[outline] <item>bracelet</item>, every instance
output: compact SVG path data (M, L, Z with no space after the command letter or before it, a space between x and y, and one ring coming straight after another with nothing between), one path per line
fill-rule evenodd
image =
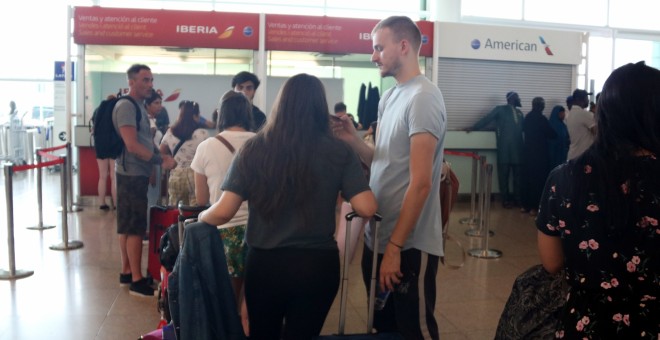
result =
M400 249L404 249L402 248L404 247L397 244L390 240L387 241L396 247Z

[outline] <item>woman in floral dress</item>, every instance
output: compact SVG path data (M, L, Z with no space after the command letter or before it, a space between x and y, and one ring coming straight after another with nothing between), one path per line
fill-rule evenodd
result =
M556 328L555 338L571 339L660 339L660 228L660 159L660 71L640 63L624 65L613 72L605 83L596 115L597 135L594 145L580 157L558 168L551 173L545 187L537 220L539 250L544 268L551 273L557 273L563 268L570 288L567 301Z

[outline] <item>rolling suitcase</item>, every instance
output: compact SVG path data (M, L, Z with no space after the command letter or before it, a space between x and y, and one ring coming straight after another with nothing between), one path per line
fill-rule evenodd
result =
M150 206L149 217L149 233L148 260L147 273L152 279L160 281L161 277L160 246L161 237L170 226L177 223L179 214L179 210L175 207L167 206L157 206Z
M372 269L368 302L368 314L366 332L362 334L353 334L349 335L345 334L345 327L348 291L348 276L350 261L350 256L344 256L351 253L350 249L346 249L342 260L343 262L341 275L340 306L338 333L334 335L320 336L316 339L330 340L331 339L378 339L403 340L402 336L396 333L373 333L373 327L375 304L375 296L377 280L376 276L377 266L378 244L376 241L373 248ZM353 219L359 217L355 212L351 212L346 215L346 238L345 243L346 247L350 247L351 224ZM378 235L381 218L380 214L376 214L371 221L375 221L375 235Z
M163 321L170 322L171 318L168 299L168 278L175 262L182 244L182 236L181 231L184 231L185 221L196 220L198 214L207 208L206 206L187 206L179 204L178 208L171 207L177 212L175 219L179 223L175 223L168 227L159 240L159 276L161 282L158 288L158 309L161 313L161 317ZM167 239L163 236L168 236Z

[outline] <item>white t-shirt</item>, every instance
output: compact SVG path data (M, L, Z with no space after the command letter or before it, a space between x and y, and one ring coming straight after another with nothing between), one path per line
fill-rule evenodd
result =
M579 156L591 146L594 140L594 135L591 130L595 125L594 117L592 112L584 110L578 106L573 106L569 114L566 118L566 123L570 140L570 144L567 157L569 160L577 158Z
M438 256L444 256L439 193L447 117L443 97L438 87L433 84L423 75L419 75L405 83L399 84L385 92L379 103L378 114L378 125L375 149L371 167L370 186L376 198L379 209L383 215L378 237L380 254L384 251L398 219L406 192L410 183L410 153L411 137L418 133L428 133L437 138L433 161L432 187L414 228L403 246L406 249L414 248ZM365 243L372 249L374 230L368 225L365 231Z
M199 128L195 130L189 140L185 141L174 156L174 158L177 163L176 168L185 168L190 167L191 162L200 143L207 139L209 136L207 130ZM161 144L166 144L172 153L173 153L176 146L181 140L173 134L169 128L162 139Z
M221 186L234 156L224 144L214 137L211 137L199 144L193 160L192 159L191 167L195 172L206 176L209 189L210 199L211 204L216 202L220 197L222 193ZM224 131L219 134L226 139L234 148L237 153L246 141L256 134L252 132L242 131ZM247 224L248 212L247 202L243 202L233 219L224 225L218 227L227 227Z

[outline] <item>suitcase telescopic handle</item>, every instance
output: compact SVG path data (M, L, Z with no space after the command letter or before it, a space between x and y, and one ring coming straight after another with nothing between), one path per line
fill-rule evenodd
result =
M347 221L351 221L356 217L360 217L355 211L351 211L353 212L348 213L345 217ZM382 216L378 213L375 213L372 218L379 222L380 221L382 220Z

